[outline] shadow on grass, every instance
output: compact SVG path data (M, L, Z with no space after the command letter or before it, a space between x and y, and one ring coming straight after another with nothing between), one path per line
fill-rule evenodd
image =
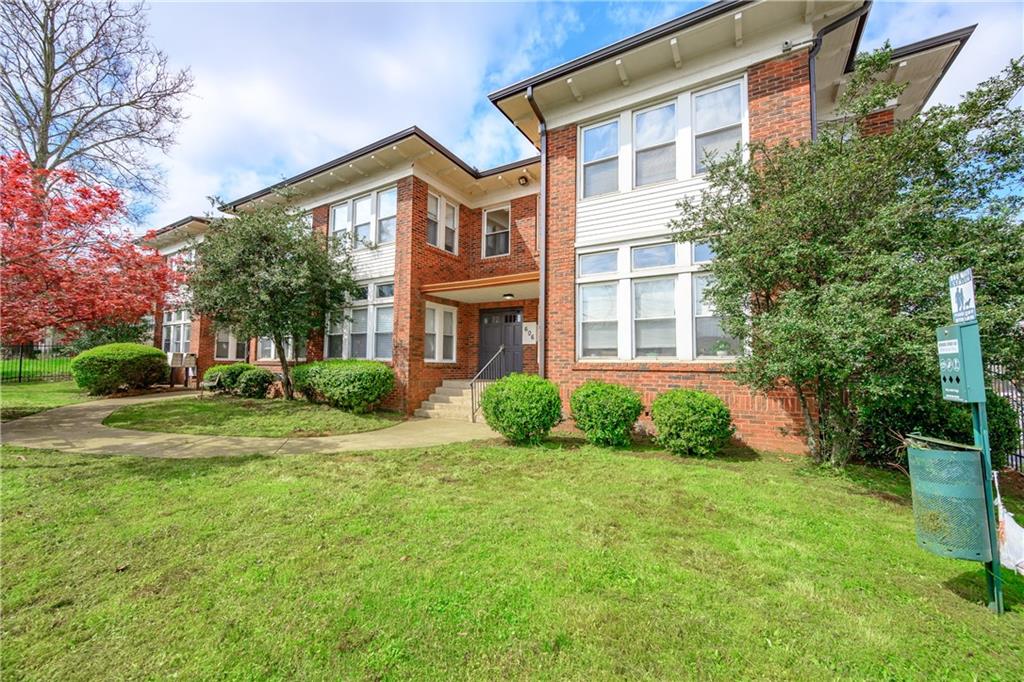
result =
M267 461L273 459L270 455L260 454L201 458L162 459L130 457L119 458L114 465L113 471L118 474L122 474L159 481L172 481L188 479L218 473L226 469L238 468L253 462Z
M944 586L953 593L971 603L987 604L987 590L984 564L978 564L977 568L960 574L944 582ZM1003 567L1001 574L1004 598L1004 606L1006 611L1017 611L1024 607L1024 577Z

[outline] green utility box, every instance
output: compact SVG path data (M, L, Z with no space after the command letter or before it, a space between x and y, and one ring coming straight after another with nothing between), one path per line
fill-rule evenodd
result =
M907 437L907 448L910 471L917 542L920 547L941 556L984 562L992 562L992 551L990 539L989 514L986 502L985 473L982 448L912 434Z
M967 323L941 327L936 330L941 386L943 399L963 403L972 403L985 402L984 378L979 330L977 323Z

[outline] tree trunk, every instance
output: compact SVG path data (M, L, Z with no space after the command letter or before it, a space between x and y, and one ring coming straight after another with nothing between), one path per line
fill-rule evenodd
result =
M803 387L796 388L805 426L806 438L810 454L815 461L820 461L821 455L821 450L819 440L820 431L811 414L810 408Z
M282 372L282 387L285 399L290 400L294 399L293 390L287 355L284 350L282 337L275 335L273 339L281 368Z

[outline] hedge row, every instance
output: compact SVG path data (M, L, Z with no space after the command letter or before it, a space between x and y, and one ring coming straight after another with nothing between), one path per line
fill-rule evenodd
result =
M652 406L652 418L655 424L658 443L675 454L713 457L727 444L734 432L728 408L720 398L700 391L676 389L660 395ZM482 399L482 409L488 425L515 444L535 444L541 441L561 419L561 402L557 385L534 375L512 374L497 381L485 390ZM574 420L590 442L608 446L624 446L629 444L634 426L644 407L638 393L624 386L597 381L588 381L571 394L570 405Z
M350 359L346 360L327 360L298 365L291 370L294 388L312 402L322 402L337 408L356 413L369 412L378 406L394 389L395 377L393 369L384 363L366 360Z

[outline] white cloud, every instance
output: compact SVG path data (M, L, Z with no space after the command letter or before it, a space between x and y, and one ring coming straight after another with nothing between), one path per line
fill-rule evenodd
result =
M708 3L698 2L674 2L656 3L623 1L611 3L608 8L607 14L609 19L616 25L630 32L639 32L688 13Z

